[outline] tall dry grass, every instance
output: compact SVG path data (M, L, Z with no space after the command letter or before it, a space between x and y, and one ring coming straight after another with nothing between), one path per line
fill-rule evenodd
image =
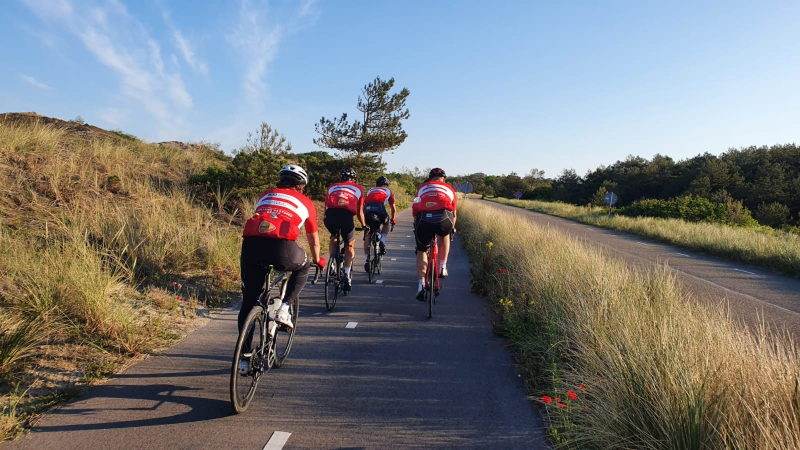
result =
M195 147L187 150L110 137L78 135L53 125L0 122L0 279L0 332L4 333L0 341L0 401L12 401L20 386L35 380L42 345L90 348L120 354L133 354L151 349L163 341L164 336L176 336L167 317L175 311L158 311L165 302L149 298L147 293L167 289L175 279L193 287L195 296L219 295L215 287L220 277L237 278L241 229L216 218L211 211L195 203L186 182L188 176L210 165L214 156Z
M622 231L678 246L777 271L800 278L800 235L780 230L774 230L766 227L752 228L743 228L720 224L687 222L677 219L666 219L643 217L608 216L606 209L596 207L592 208L582 207L562 203L525 200L511 200L498 198L493 201L570 219L589 224Z
M519 215L500 211L475 202L466 202L459 210L459 228L475 264L475 286L494 300L502 315L502 331L510 339L540 395L561 398L562 408L555 402L545 405L552 437L560 448L648 448L775 449L800 448L800 359L795 344L780 333L766 328L747 330L729 320L724 310L700 307L667 270L633 271L625 265L552 229L540 228Z

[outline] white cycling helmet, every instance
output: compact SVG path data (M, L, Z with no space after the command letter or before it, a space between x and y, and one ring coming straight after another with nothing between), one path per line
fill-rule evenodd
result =
M295 165L287 165L280 170L279 177L281 181L290 181L297 185L307 185L309 180L306 171L302 167Z

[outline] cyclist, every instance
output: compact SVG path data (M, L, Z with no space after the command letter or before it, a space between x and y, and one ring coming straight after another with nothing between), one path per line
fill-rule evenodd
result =
M296 242L300 234L300 229L304 229L310 247L311 259L324 269L326 261L320 255L320 246L316 211L312 201L301 192L308 183L308 175L302 167L295 165L287 165L280 170L277 188L270 189L261 194L254 215L245 223L241 255L241 273L243 301L238 318L238 323L240 331L249 313L256 304L264 286L267 266L272 265L276 270L290 272L286 293L282 303L275 313L275 319L280 323L293 328L289 305L297 299L307 280L311 263L306 253Z
M376 187L371 188L367 193L364 206L364 216L368 227L367 234L367 238L364 243L365 261L365 270L369 273L369 257L370 235L372 231L377 232L380 228L381 238L379 243L380 253L385 255L385 244L390 225L390 219L392 224L396 224L396 211L395 199L393 193L389 188L389 181L385 176L381 176L376 181ZM391 214L391 218L386 210L386 204L390 206Z
M454 230L457 217L456 215L457 199L455 191L452 186L446 183L446 175L444 170L440 168L434 168L429 173L429 179L419 187L412 206L412 212L414 216L414 225L417 255L416 261L418 280L417 300L424 301L424 277L428 265L427 252L435 234L443 238L438 240L439 264L441 268L440 277L445 279L448 275L446 267L450 246L450 239L443 239Z
M341 181L330 185L328 189L325 204L324 224L331 234L329 256L330 260L338 246L335 236L339 231L346 245L345 256L345 275L342 288L348 292L351 288L351 269L355 253L355 227L353 219L355 215L363 228L365 224L363 211L364 199L362 187L356 183L357 177L356 172L350 167L341 170L340 176Z

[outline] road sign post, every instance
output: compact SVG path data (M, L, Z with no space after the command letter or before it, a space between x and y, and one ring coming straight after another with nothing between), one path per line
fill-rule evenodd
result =
M515 196L517 199L521 199L522 195L523 194L519 191L518 190L515 194Z
M464 199L466 199L467 198L467 194L471 193L473 188L470 182L465 182L460 185L461 189L461 191L464 195Z
M618 199L618 197L615 193L611 192L610 192L606 194L604 199L606 204L609 205L609 215L610 217L612 211L613 205L617 203Z

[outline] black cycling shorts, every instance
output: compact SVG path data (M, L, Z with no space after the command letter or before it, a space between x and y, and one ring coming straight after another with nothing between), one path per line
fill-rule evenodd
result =
M275 270L291 272L288 281L287 290L284 300L290 302L295 301L307 280L311 264L304 250L294 241L256 236L250 236L243 239L240 258L243 301L238 318L238 322L240 330L250 311L255 306L264 286L268 266L273 266Z
M377 230L381 228L381 226L389 222L389 216L383 203L367 203L364 208L365 220L366 224L370 229Z
M325 212L323 223L326 227L333 237L338 232L340 232L345 243L349 243L355 239L355 231L354 216L347 209L328 208Z
M454 215L452 211L442 209L435 211L423 211L416 215L414 219L414 227L416 242L416 249L419 251L427 251L435 235L442 237L449 236L453 230L454 220Z

